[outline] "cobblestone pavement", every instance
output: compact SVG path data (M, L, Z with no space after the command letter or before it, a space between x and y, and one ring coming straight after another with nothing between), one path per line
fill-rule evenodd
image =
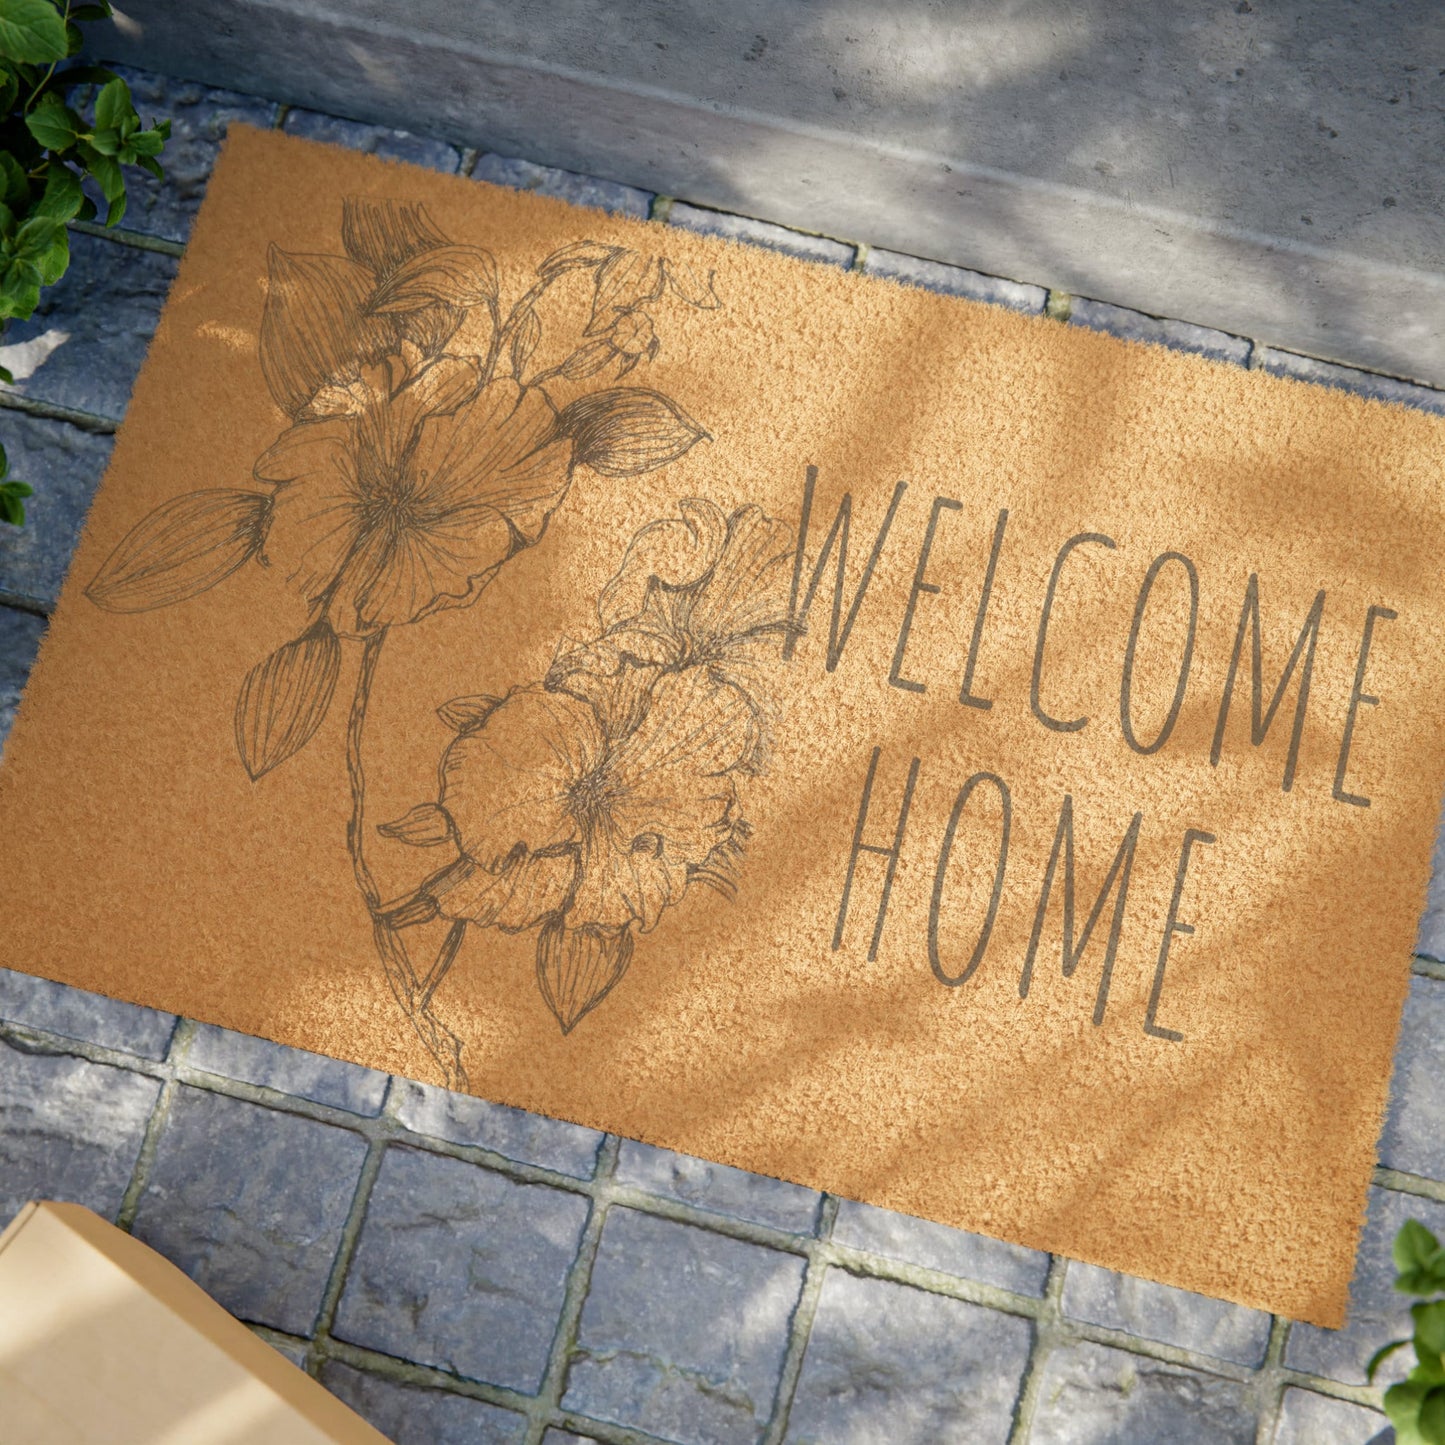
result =
M79 1200L159 1248L266 1339L403 1445L479 1442L881 1445L1250 1442L1272 1445L1379 1445L1390 1436L1362 1370L1376 1344L1406 1330L1405 1299L1392 1292L1388 1240L1408 1215L1445 1231L1445 884L1436 883L1422 928L1347 1330L1337 1334L930 1224L0 970L0 1226L31 1196ZM5 351L18 382L0 395L0 432L17 472L37 485L29 525L0 540L0 724L7 729L225 127L233 118L787 251L794 254L1445 413L1445 394L1269 349L1248 340L832 239L804 235L606 182L148 75L132 75L141 112L173 119L165 188L140 180L123 232L77 228L74 266L30 322L7 331Z

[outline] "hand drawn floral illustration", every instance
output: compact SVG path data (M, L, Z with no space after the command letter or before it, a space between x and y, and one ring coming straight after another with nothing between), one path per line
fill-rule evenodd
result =
M565 1034L602 1000L626 972L635 942L697 881L731 894L748 832L738 783L763 766L771 720L765 672L788 625L793 530L750 505L730 512L697 498L639 529L597 602L597 634L586 642L563 638L547 674L498 696L457 697L436 710L456 735L441 757L439 795L377 830L388 840L456 855L403 898L383 899L367 859L363 735L378 660L389 632L473 603L513 557L540 542L581 466L603 486L674 463L707 435L668 395L618 381L658 354L657 321L668 305L717 310L714 280L662 255L583 240L549 254L504 317L499 269L489 251L444 237L421 205L345 200L339 254L291 254L272 246L259 346L261 375L289 423L254 466L255 487L199 490L167 501L127 533L86 589L93 604L118 613L144 612L194 598L253 561L305 601L308 625L244 677L234 707L235 740L243 766L256 781L309 744L332 705L346 645L359 654L344 753L352 805L346 845L389 988L451 1085L466 1086L461 1040L437 1018L432 1001L472 928L536 933L537 984ZM547 324L546 293L583 272L592 300L580 337L557 365L528 372ZM430 966L419 967L417 940L446 930ZM556 406L548 384L573 398Z

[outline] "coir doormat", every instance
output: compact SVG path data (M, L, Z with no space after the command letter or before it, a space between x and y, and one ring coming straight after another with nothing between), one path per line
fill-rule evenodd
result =
M1433 418L679 232L242 129L227 144L73 566L0 775L5 961L32 973L1328 1326L1340 1324L1424 891L1445 759L1436 703L1445 622L1441 424Z

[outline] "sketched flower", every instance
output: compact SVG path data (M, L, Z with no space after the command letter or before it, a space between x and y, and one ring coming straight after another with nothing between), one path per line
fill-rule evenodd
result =
M478 391L475 364L443 357L391 397L382 386L359 398L357 416L337 416L293 425L256 463L256 477L277 485L262 560L278 569L313 607L323 610L341 636L361 636L472 602L503 562L538 539L568 487L573 448L545 394L500 377Z
M752 675L788 630L795 541L791 527L750 504L729 514L707 499L686 499L677 504L681 517L658 520L637 532L618 571L600 595L597 611L602 632L595 642L563 652L550 670L547 685L579 693L595 703L601 691L626 678L627 666L674 670L699 664L752 693Z
M527 928L549 913L565 911L580 921L613 928L636 922L647 932L687 885L688 869L702 864L731 835L736 788L728 774L752 748L755 724L752 707L737 689L699 668L661 679L639 724L628 736L614 740L590 706L573 696L532 686L513 693L476 729L459 736L443 757L441 806L455 827L458 845L474 871L465 890L456 881L440 906L445 914L514 929Z

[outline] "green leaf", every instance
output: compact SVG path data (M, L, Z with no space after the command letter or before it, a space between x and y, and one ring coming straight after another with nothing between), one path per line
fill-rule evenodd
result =
M1409 1338L1402 1338L1383 1346L1372 1355L1367 1365L1367 1382L1373 1384L1375 1374L1378 1368L1386 1359L1397 1351L1412 1343Z
M37 142L49 150L63 151L69 148L84 131L79 117L52 91L45 95L30 114L25 117L26 126Z
M130 91L125 81L117 76L107 82L101 89L96 99L94 112L96 129L118 130L126 116L134 114Z
M65 26L59 14L49 0L0 0L0 53L9 59L44 65L49 65L65 57L67 45Z
M81 206L76 218L82 221L93 221L98 213L95 202L88 196L83 196Z
M44 194L35 208L34 214L61 222L69 221L80 211L84 198L79 177L63 164L52 161L49 166Z
M109 0L102 0L102 3L86 4L77 6L71 10L72 19L84 23L109 18L113 12Z
M1420 1408L1418 1419L1418 1430L1429 1445L1445 1445L1445 1387L1435 1386L1425 1398Z
M92 151L87 157L89 171L99 185L103 195L109 203L124 195L125 191L124 179L120 167L114 159L106 155Z
M135 163L159 180L164 178L164 171L159 162L152 156L144 154L139 154Z
M0 520L10 525L17 526L23 525L25 518L25 511L22 501L0 488Z
M1427 1266L1441 1249L1439 1241L1431 1231L1418 1221L1410 1219L1399 1230L1392 1247L1392 1255L1396 1268L1402 1273Z
M8 472L9 467L8 456L2 443L0 446L0 479L3 479ZM7 382L13 381L13 377L11 377L7 374L6 378Z
M90 137L90 143L96 151L105 156L110 157L117 156L121 148L121 140L118 130L111 128L97 128Z
M79 26L72 21L65 23L66 45L66 58L75 56L83 48L84 36Z
M155 156L161 152L166 138L158 129L137 131L129 137L129 145L138 155Z
M9 238L14 235L16 224L16 219L14 214L8 206L0 202L0 238Z
M1411 1306L1411 1313L1414 1323L1417 1348L1421 1345L1438 1356L1445 1353L1445 1300Z
M7 367L0 365L0 381L8 385L14 383L14 377ZM0 468L0 474L3 474L3 468Z
M39 268L30 262L15 259L0 278L0 317L26 319L32 314L38 302L41 281Z
M1402 1433L1415 1430L1421 1404L1430 1390L1429 1386L1410 1381L1405 1381L1392 1386L1384 1393L1383 1400L1385 1411L1392 1424Z
M24 169L10 152L0 153L0 200L8 207L23 208L29 197L29 182Z
M0 491L20 498L27 498L33 495L33 488L25 482L15 479L8 479L0 483Z
M127 202L124 192L110 201L104 224L108 227L116 226L124 215Z
M12 110L19 95L19 82L15 73L7 66L0 64L0 113L8 114Z

